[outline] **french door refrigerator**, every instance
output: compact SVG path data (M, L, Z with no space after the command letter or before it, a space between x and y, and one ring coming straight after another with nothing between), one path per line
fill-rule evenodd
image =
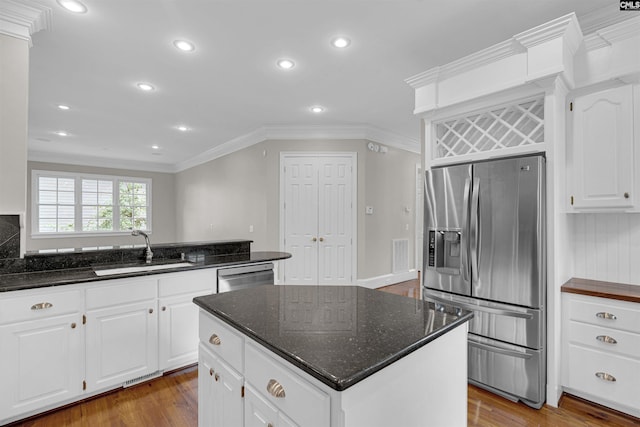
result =
M545 400L546 376L546 315L545 214L545 160L543 156L535 155L434 168L425 172L425 184L423 284L424 298L439 305L445 304L473 311L474 316L469 325L468 344L468 368L469 382L515 401L520 400L532 407L540 408Z

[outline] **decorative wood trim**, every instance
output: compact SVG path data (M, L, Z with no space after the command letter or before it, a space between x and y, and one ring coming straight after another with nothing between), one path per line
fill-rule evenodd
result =
M636 16L617 23L605 28L600 29L585 37L584 42L585 50L590 51L605 47L610 46L614 43L631 38L640 34L640 16Z
M625 284L586 279L578 278L572 278L561 287L561 292L578 294L590 296L626 301L640 303L640 286L636 285Z
M41 30L46 30L51 28L52 9L32 0L3 0L0 4L0 34L2 34L28 41L30 46L32 46L32 41L31 36L35 33Z

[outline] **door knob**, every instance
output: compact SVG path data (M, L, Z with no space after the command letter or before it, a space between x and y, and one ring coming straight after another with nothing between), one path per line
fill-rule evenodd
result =
M323 236L322 238L321 236L319 239L320 242L323 242L324 240Z
M313 242L316 242L317 240L316 236L315 238L314 236L312 239Z

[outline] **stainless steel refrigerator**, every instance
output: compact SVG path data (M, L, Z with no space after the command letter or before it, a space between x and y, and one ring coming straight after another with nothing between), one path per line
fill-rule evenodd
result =
M469 324L468 345L468 368L469 382L513 400L519 400L538 409L545 402L546 374L546 315L545 214L545 160L543 156L535 155L435 168L426 171L425 181L423 293L426 300L474 311L474 317Z

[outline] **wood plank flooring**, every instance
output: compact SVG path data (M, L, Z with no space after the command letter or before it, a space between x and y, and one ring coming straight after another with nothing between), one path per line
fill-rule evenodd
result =
M126 426L183 427L197 426L197 367L190 367L133 387L122 389L64 408L14 424L10 427L122 427ZM468 426L490 427L495 426L556 426L560 427L639 426L640 420L593 404L568 395L564 395L558 408L546 406L539 410L534 410L521 403L515 403L471 385L468 388ZM419 286L417 280L382 288L383 291L419 298ZM428 426L428 414L425 414L425 426Z

